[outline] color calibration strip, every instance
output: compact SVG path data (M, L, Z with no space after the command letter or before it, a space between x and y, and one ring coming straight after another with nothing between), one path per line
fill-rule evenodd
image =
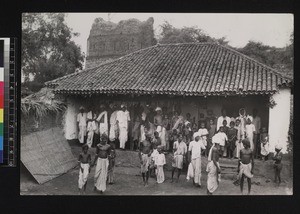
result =
M0 38L0 48L3 42L2 55L3 62L2 67L0 64L0 129L0 148L1 152L0 157L0 166L9 166L11 167L16 166L16 144L17 122L16 117L17 113L16 96L16 75L15 71L16 63L16 38Z
M0 40L0 163L3 163L3 137L4 129L3 125L4 113L3 108L4 110L4 40Z

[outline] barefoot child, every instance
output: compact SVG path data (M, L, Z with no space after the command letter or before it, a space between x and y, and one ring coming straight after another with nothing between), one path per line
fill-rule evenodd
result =
M218 138L220 141L219 140L220 144L220 156L223 157L225 156L225 151L224 153L225 149L226 141L228 141L227 135L224 132L224 128L222 125L219 129L218 133L215 135L217 139Z
M243 194L244 179L245 177L247 178L248 186L248 195L250 194L251 188L251 179L253 176L253 172L254 162L253 157L254 159L253 152L250 148L250 143L248 139L246 139L242 140L242 142L244 147L245 148L240 151L240 159L238 163L238 171L240 179L240 186L242 194Z
M158 146L157 151L158 149L158 153L155 157L155 161L156 175L157 183L163 183L165 178L164 175L163 167L166 163L165 156L163 152L162 151L162 146Z
M91 156L89 152L88 154L88 148L89 148L87 144L84 144L82 147L82 154L81 152L78 159L79 167L80 167L79 172L79 176L78 185L80 193L81 194L83 194L85 192L86 188L88 175L90 171L91 160Z
M207 129L205 127L205 123L203 120L200 124L200 130L199 128L198 132L200 136L200 139L204 145L206 147L207 147L207 138L208 134L209 134ZM208 153L207 149L203 150L205 152L205 156L209 155L208 154Z
M237 132L238 130L234 127L235 125L234 121L231 121L230 124L230 128L228 130L228 153L227 157L229 158L233 158L234 157L234 153L235 147L237 136Z
M279 186L281 182L281 178L280 174L282 169L282 162L281 164L282 156L282 151L281 153L282 147L278 145L276 145L275 149L275 153L273 159L275 161L274 165L275 173L275 182L278 186ZM279 183L277 184L277 177Z
M263 126L262 131L260 135L261 148L261 152L262 160L264 161L268 159L269 151L269 144L268 135L267 131L265 127L264 128Z
M112 143L110 153L108 157L109 162L108 171L108 184L110 184L110 185L114 183L114 175L115 159L116 155L114 143L113 145Z

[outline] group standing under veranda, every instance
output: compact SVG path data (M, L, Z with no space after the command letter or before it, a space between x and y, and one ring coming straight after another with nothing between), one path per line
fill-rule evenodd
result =
M131 124L130 114L126 105L122 103L120 110L116 104L109 108L102 104L99 111L95 111L90 108L87 113L82 106L77 117L79 132L78 138L80 143L84 144L83 150L78 159L80 167L79 178L79 188L82 194L85 190L90 167L96 165L94 180L94 190L103 193L106 189L106 181L113 185L114 179L113 169L116 156L115 150L117 146L122 150L129 141L131 150L137 149L141 165L141 169L144 185L148 185L149 176L154 174L157 183L163 183L165 179L163 167L166 163L165 155L172 151L172 175L171 182L173 182L175 171L177 171L177 177L174 181L178 183L184 163L188 163L187 179L193 178L193 184L201 188L201 158L208 158L207 170L207 194L212 194L217 188L221 179L221 170L218 158L238 158L238 170L240 187L243 193L244 178L247 178L249 195L251 190L251 180L253 176L254 158L260 158L268 161L269 149L268 134L265 127L260 127L260 119L255 108L252 116L246 114L245 109L240 109L238 118L227 117L226 110L222 108L221 115L217 119L209 109L207 119L200 115L200 121L196 122L188 112L185 118L177 110L168 114L167 109L158 107L154 109L140 107L135 114L134 120ZM276 152L274 156L275 180L281 182L280 173L282 168L281 161L282 157L281 148L276 145ZM96 155L93 162L87 149L96 147Z

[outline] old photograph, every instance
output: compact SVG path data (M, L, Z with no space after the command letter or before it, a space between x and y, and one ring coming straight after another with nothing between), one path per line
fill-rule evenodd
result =
M20 195L92 195L96 196L125 195L293 195L293 138L294 18L292 14L250 13L86 13L22 13L21 66L22 70L21 99Z

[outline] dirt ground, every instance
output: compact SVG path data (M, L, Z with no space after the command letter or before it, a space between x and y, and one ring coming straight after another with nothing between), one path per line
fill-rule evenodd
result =
M117 151L117 155L115 171L115 183L112 185L108 185L104 195L206 195L206 180L207 176L204 167L202 167L202 187L198 188L194 187L191 180L187 181L185 172L181 175L178 183L171 183L171 174L170 167L166 165L165 172L165 182L161 184L157 184L154 178L149 178L149 186L144 188L143 184L140 169L138 165L136 152L129 152ZM23 165L21 168L21 172L20 195L78 195L78 168L72 169L67 173L41 185L37 183L29 172L28 172ZM293 195L293 184L291 179L283 178L283 183L278 187L276 187L271 178L259 175L260 173L256 173L256 175L252 181L252 195ZM236 176L230 171L235 171L236 160L231 161L223 160L222 179L219 188L215 191L214 195L241 195L239 186L235 186L233 183ZM93 167L89 175L86 193L86 195L100 195L97 193L93 192L93 179L95 167ZM272 164L271 162L267 164L256 161L256 163L258 170L263 171L262 165L266 165L270 168ZM79 147L71 146L75 157L80 151ZM245 183L245 194L247 191L247 183ZM167 162L169 157L171 156L167 156ZM268 175L272 175L271 171Z

